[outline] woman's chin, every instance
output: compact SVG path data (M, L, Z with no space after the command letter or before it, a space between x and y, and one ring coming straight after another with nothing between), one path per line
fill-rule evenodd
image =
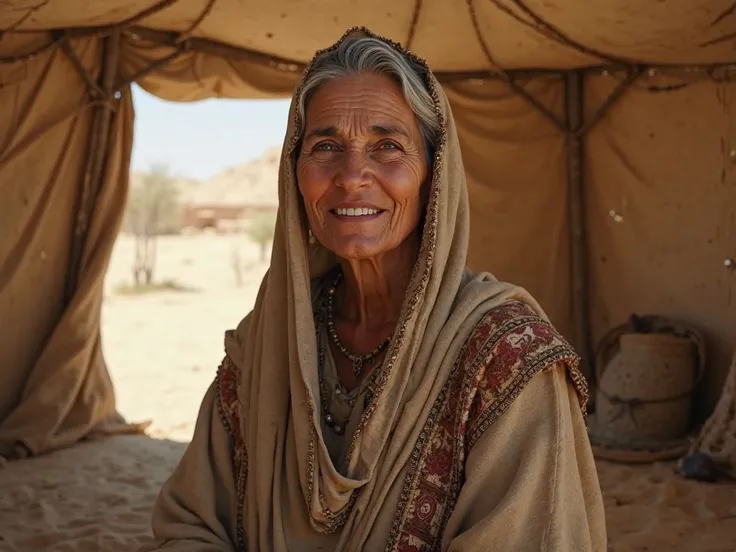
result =
M349 261L356 261L367 260L375 258L386 252L390 247L375 238L364 236L352 236L348 238L334 238L332 242L328 247L337 257Z

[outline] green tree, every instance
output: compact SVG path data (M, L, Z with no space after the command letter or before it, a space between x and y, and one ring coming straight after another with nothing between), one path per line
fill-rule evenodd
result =
M171 175L168 167L164 165L155 165L142 177L141 181L130 187L126 215L125 228L135 236L135 254L132 268L133 278L136 285L152 283L156 260L157 240L159 235L178 230L180 215L179 193L174 179Z
M265 261L267 256L267 250L268 246L273 240L275 229L275 215L263 213L255 215L246 229L246 233L250 240L257 244L260 248L260 257L261 261Z

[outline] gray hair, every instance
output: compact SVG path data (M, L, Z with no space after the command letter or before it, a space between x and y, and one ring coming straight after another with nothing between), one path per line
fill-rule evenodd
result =
M344 76L354 76L367 73L380 74L392 77L401 88L406 101L415 114L430 164L436 148L440 133L440 125L433 100L428 91L423 78L426 74L426 69L420 64L403 55L384 41L370 37L347 37L337 48L323 54L316 59L304 81L300 96L297 100L297 113L301 121L305 121L306 105L320 86L336 78ZM300 132L304 132L304 124Z

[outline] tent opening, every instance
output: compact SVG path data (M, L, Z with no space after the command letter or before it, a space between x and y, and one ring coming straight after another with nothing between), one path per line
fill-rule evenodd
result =
M201 400L223 357L223 331L235 327L251 308L269 257L277 200L278 155L288 116L287 100L206 100L189 104L160 100L134 85L135 130L128 197L121 231L117 238L105 280L101 333L105 357L115 389L119 412L129 421L151 421L150 435L180 441L190 441Z

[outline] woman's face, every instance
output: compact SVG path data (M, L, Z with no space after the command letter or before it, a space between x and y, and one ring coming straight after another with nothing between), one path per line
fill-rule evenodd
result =
M313 95L306 108L305 132L297 164L297 178L311 230L318 242L342 258L356 260L373 258L396 248L418 229L424 205L422 187L427 178L428 169L423 141L414 113L405 100L399 87L390 77L366 73L360 76L340 77L321 86Z

